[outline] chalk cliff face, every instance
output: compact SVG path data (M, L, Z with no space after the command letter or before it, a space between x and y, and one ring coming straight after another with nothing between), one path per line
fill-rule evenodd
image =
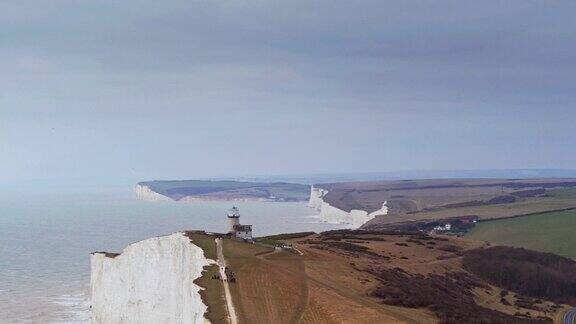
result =
M309 204L310 207L320 210L323 202L323 198L328 192L327 190L320 188L319 188L312 186L310 195Z
M135 188L136 194L138 199L148 201L172 201L172 199L166 196L160 194L152 190L147 186L145 185L137 184Z
M356 228L361 226L378 215L385 215L389 212L385 202L380 210L369 213L363 210L352 210L349 212L342 210L332 206L323 200L324 196L329 192L325 189L312 187L309 203L309 206L315 208L320 211L320 220L331 223L340 223L349 224Z
M176 233L168 236L152 238L129 245L119 255L96 252L91 255L92 324L138 323L209 323L204 317L207 307L203 304L199 292L201 288L192 282L200 277L204 266L208 265L210 261L204 257L203 250L194 244L182 233Z

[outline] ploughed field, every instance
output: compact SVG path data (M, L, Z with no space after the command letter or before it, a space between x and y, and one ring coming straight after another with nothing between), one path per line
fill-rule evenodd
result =
M342 230L315 234L309 233L282 235L263 238L267 245L244 243L228 239L224 240L224 255L236 281L230 283L234 306L241 323L490 323L549 323L560 318L565 310L576 303L576 262L555 255L508 247L491 246L487 243L450 236L434 236L407 232ZM210 305L224 300L217 280L210 279L217 284L207 287L204 297L209 306L208 318L214 323L223 323L221 305ZM295 249L273 249L271 245L289 245ZM204 277L211 275L208 268Z
M527 180L509 179L438 179L436 180L420 180L356 182L314 185L329 191L322 199L333 206L345 211L356 209L372 212L381 209L382 203L387 202L388 215L380 215L363 226L368 229L384 228L389 224L469 216L476 216L482 219L502 218L558 210L576 208L576 179L531 179Z
M553 253L574 259L576 259L576 210L553 212L514 218L494 220L479 223L465 236L473 239L489 241L497 244L518 247L522 247L534 250Z

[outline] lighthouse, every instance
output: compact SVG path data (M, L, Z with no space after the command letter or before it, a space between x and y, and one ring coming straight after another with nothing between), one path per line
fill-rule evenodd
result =
M235 226L240 224L239 220L240 216L239 208L237 207L232 207L232 208L228 214L229 226L229 233L235 233Z
M239 220L240 214L238 207L233 207L227 215L229 223L229 227L228 234L237 239L241 239L247 242L252 242L252 225L241 225Z

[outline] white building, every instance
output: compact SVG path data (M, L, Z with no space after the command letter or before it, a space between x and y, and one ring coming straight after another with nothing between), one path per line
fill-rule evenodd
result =
M450 231L452 227L453 226L449 223L448 223L443 226L438 226L433 228L433 230L437 232L441 232Z
M245 239L248 240L252 240L252 225L235 225L234 227L234 231L233 235L237 238Z

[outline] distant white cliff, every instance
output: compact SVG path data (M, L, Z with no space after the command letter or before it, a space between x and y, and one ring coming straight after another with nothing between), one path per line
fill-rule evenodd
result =
M148 201L172 201L172 199L166 196L160 194L156 192L151 189L146 185L137 184L135 188L136 194L138 199Z
M348 212L332 206L323 200L328 191L328 190L312 186L310 195L309 206L319 210L320 214L320 219L325 222L334 223L347 224L352 225L355 229L361 226L378 215L386 215L388 212L387 202L384 202L381 209L370 213L363 210L352 210Z
M309 206L318 210L320 210L322 205L324 201L323 200L324 196L328 193L328 190L312 186L311 189L310 197L309 202Z
M176 233L168 236L152 238L129 245L119 255L96 252L91 255L92 324L141 323L210 323L204 317L207 307L202 301L199 293L202 288L192 282L200 277L204 266L211 262L204 257L203 250L190 242L189 238L182 233Z

